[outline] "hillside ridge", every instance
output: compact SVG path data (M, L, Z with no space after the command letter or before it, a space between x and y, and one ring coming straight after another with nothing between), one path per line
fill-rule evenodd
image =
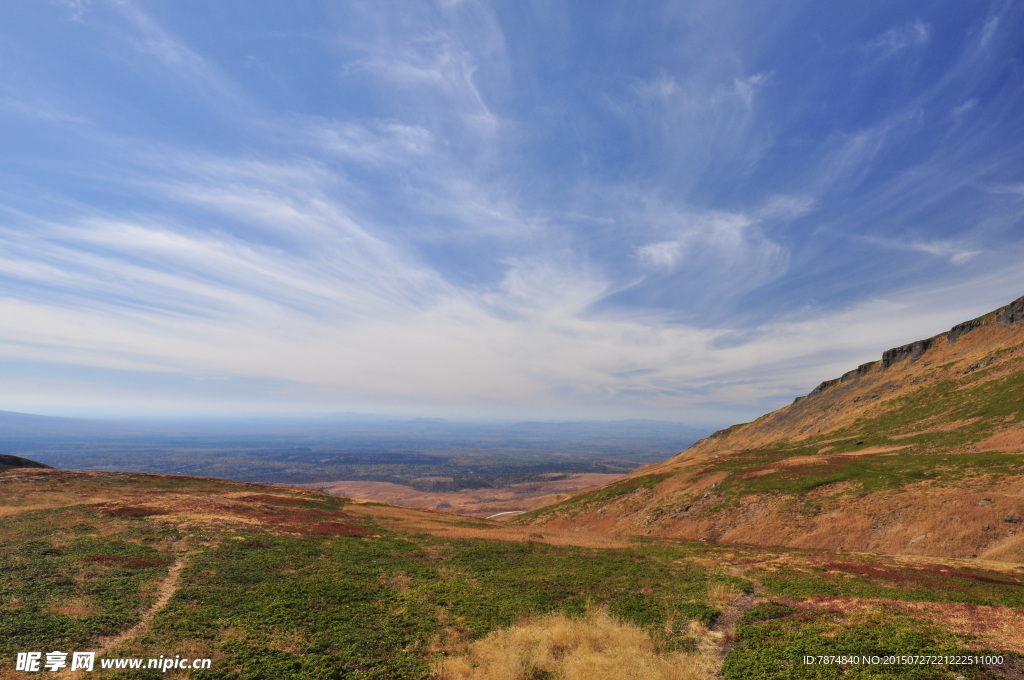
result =
M974 330L995 324L1000 324L1005 326L1024 325L1024 295L1004 306L969 321L956 324L948 331L943 332L929 338L918 340L886 350L882 354L881 359L864 363L836 378L822 381L806 395L795 397L794 403L822 393L836 385L862 377L880 365L885 370L899 362L906 361L912 363L918 359L939 340L945 337L948 343L955 344L958 339ZM695 442L695 446L706 440L715 439L746 423L739 423L719 430Z
M0 454L0 472L11 469L22 468L39 468L54 469L53 467L33 460L17 456L6 454Z
M1024 297L940 334L884 351L882 357L825 382L790 404L747 423L719 430L668 460L640 468L619 482L522 515L519 522L604 531L614 535L647 535L821 549L1024 561L1024 539L1019 530L1024 507Z

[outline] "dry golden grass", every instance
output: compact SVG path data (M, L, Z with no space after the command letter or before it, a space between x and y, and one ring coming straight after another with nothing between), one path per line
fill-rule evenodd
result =
M436 669L442 680L529 680L544 671L561 680L699 680L715 677L718 663L717 655L711 650L695 653L657 653L657 642L647 630L613 620L604 610L596 610L579 619L557 614L527 621L507 629L496 631L470 645L465 656L444 658Z
M1017 427L1005 431L999 432L984 440L978 443L975 447L978 451L989 451L1020 452L1024 451L1024 427Z
M735 602L742 594L740 591L726 584L716 582L709 584L707 600L710 605L716 608L721 609Z

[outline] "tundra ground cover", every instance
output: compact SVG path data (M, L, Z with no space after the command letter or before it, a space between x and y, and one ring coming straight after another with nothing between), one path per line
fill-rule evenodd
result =
M435 678L445 658L467 678L487 654L544 644L555 628L578 629L571 658L607 666L614 655L614 640L637 634L644 640L652 669L687 659L707 677L725 660L726 677L772 677L782 669L793 677L833 678L835 668L794 666L797 655L827 648L859 652L1020 651L1013 646L945 625L933 611L900 609L879 629L884 602L988 607L1008 616L1022 607L1020 574L986 569L897 563L890 558L641 539L608 549L552 544L534 530L473 520L473 527L500 526L502 539L456 537L450 516L424 512L415 532L376 518L373 505L358 505L314 491L199 480L127 475L113 477L52 471L2 485L22 504L0 518L0 678L23 677L10 669L17 651L103 649L108 655L211 657L212 669L189 671L96 671L96 677L127 678L186 677L211 679L275 678L413 680ZM556 677L546 664L540 657L521 677ZM905 677L954 677L952 669L934 667ZM829 614L824 597L860 602ZM162 583L174 587L165 605L151 611ZM786 616L741 618L766 608ZM172 563L184 566L172 584L167 584ZM62 490L58 497L46 492L48 479ZM145 624L126 639L116 639L141 621ZM555 657L561 642L548 644Z

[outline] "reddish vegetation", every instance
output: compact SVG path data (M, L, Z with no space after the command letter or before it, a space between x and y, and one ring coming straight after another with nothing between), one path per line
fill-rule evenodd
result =
M305 507L314 501L340 505L338 499L314 490L230 482L193 477L124 473L116 475L122 483L112 488L108 483L111 473L41 469L0 472L6 493L14 499L31 497L32 503L10 504L9 512L81 504L90 505L105 516L128 520L159 516L161 520L187 528L210 526L245 528L261 528L270 532L330 536L373 536L353 515L339 509L329 510ZM103 556L90 560L103 564L118 564L129 558ZM41 477L52 483L41 489L37 482ZM177 481L177 485L167 489L167 480ZM149 566L143 562L131 566ZM145 505L137 502L145 497Z
M121 506L100 509L101 513L110 516L132 518L169 514L169 511L163 508L159 508L140 506Z
M1011 577L997 578L987 574L978 573L959 568L936 564L926 564L907 566L841 562L824 562L819 566L826 571L834 571L897 585L930 587L942 590L971 590L969 587L955 583L953 579L1000 585L1020 586L1024 587L1024 580Z

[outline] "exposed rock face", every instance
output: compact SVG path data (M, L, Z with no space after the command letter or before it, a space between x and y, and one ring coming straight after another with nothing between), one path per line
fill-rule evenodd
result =
M54 469L53 467L36 461L12 455L0 454L0 472L10 469L19 468L43 468Z
M1006 325L1024 325L1024 297L1021 297L996 312L996 322Z
M822 382L810 392L808 396L812 396L823 392L830 387L840 382L840 379L830 379Z
M882 357L882 364L883 368L888 368L894 363L908 359L912 362L921 356L931 347L934 342L935 338L928 338L930 339L921 340L885 351Z
M857 367L857 368L846 373L840 378L840 382L846 382L864 375L871 371L877 362L868 362Z
M955 343L958 338L967 333L973 330L981 327L985 325L982 319L977 319L955 325L947 334L947 340L951 343Z
M1020 297L1009 304L979 318L955 325L946 333L891 349L884 352L881 360L863 364L837 378L823 381L805 396L799 396L794 399L794 405L833 389L842 390L852 383L876 370L886 370L898 363L905 361L911 364L923 355L944 335L950 345L971 331L996 324L1008 326L1024 325L1024 297ZM701 441L719 439L738 426L734 426L716 432ZM980 364L967 369L968 371L984 367ZM995 359L991 359L984 366L990 365ZM878 395L871 395L871 399L877 399Z
M971 331L996 323L1004 325L1024 325L1024 296L995 311L973 320L954 325L945 335L950 345ZM930 349L943 334L919 341L884 351L880 367L887 369L897 362L905 361L914 362ZM827 380L818 385L808 396L820 393L840 382L845 382L868 374L878 362L868 362L845 374L839 379Z

